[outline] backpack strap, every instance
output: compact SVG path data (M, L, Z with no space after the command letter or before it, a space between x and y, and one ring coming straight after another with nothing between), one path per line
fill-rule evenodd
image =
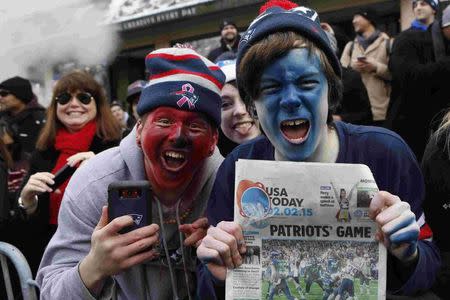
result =
M392 38L389 38L385 40L386 54L388 58L389 58L392 48Z

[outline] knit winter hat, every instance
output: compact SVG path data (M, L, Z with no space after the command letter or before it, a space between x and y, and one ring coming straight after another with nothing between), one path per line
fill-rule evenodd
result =
M219 67L193 50L188 48L163 48L152 52L148 54L145 60L146 67L149 74L149 80L143 90L140 97L137 108L137 112L141 116L159 106L166 106L188 111L200 112L205 114L219 127L221 120L221 90L225 80L225 76Z
M372 25L376 27L378 16L377 12L374 9L368 8L364 9L361 9L357 11L354 15L359 15L363 17L369 21Z
M437 11L439 7L439 0L422 0L427 3L431 6L434 11ZM420 0L413 0L413 6L414 8L414 4Z
M127 90L127 94L126 101L130 103L133 97L131 97L140 93L144 87L146 83L146 81L142 80L136 80L128 86Z
M289 1L269 1L261 8L262 12L250 25L243 37L241 38L238 49L237 61L236 65L237 69L238 85L241 96L244 100L245 92L243 87L239 80L239 66L242 59L250 48L268 35L278 32L287 31L293 31L298 33L313 42L316 46L322 50L328 59L336 75L341 76L341 70L340 63L335 53L325 32L321 27L319 17L316 11L309 8L297 5ZM273 3L275 6L269 6Z
M30 102L33 98L34 97L30 81L21 77L17 76L10 78L0 83L0 89L6 90L8 91L15 96L24 103L26 104Z
M227 25L231 25L233 26L237 29L236 23L235 22L231 20L225 19L225 21L224 19L220 25L220 31L222 31L224 27L229 26Z

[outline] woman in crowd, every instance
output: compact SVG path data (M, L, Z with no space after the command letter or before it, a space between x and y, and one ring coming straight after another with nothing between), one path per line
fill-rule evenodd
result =
M261 134L258 123L250 114L240 96L237 88L236 77L236 55L232 52L227 56L221 55L216 62L219 65L226 76L226 81L221 93L222 100L221 115L221 124L219 132L218 148L223 156L225 157L238 145L254 138Z
M442 266L435 285L434 290L438 295L444 298L450 294L450 238L448 234L448 219L450 215L450 179L449 175L450 171L450 110L444 116L440 125L429 141L425 151L422 163L422 168L425 181L426 193L426 198L424 208L428 223L432 229L434 240L439 248L441 254Z
M62 77L54 87L52 100L47 111L47 121L38 138L36 148L31 158L29 172L25 178L18 202L27 217L24 229L30 238L19 237L24 242L23 250L34 272L36 271L45 247L56 230L58 213L64 191L69 181L69 177L60 186L54 189L50 186L54 183L55 173L67 164L73 167L78 167L80 163L92 157L97 153L114 146L118 145L121 137L121 127L112 115L102 86L88 73L75 71Z

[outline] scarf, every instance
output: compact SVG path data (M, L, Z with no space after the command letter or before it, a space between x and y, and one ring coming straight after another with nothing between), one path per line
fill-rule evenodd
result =
M411 28L415 29L416 30L423 31L427 31L428 27L428 25L422 23L416 19L417 20L414 20L411 24Z
M55 139L55 148L59 153L56 164L51 173L54 174L67 163L67 159L73 155L82 152L87 152L89 149L96 132L96 124L94 120L85 125L82 129L76 132L70 132L64 127L58 129ZM49 223L55 225L57 224L58 213L65 190L70 178L69 178L59 186L60 193L50 193L50 204L49 208L50 218Z
M361 34L357 34L356 38L361 47L365 50L379 37L381 33L379 30L375 30L375 31L372 35L367 38L363 37L365 36Z

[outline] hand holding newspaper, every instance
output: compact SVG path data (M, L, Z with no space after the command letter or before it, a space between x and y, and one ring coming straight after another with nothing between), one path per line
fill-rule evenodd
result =
M369 218L369 206L378 189L371 172L366 165L286 162L247 160L239 160L236 164L235 199L235 214L234 221L242 225L246 248L242 266L228 272L226 282L226 299L384 299L386 287L386 248L375 239L378 225Z

